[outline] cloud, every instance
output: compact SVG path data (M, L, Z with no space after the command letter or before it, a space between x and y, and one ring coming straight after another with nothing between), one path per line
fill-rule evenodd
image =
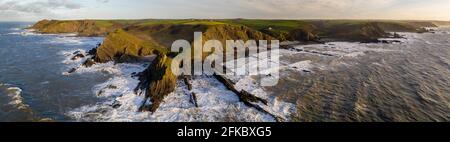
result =
M17 17L24 19L28 19L37 20L45 18L64 19L84 19L88 18L95 19L101 18L106 19L114 18L118 19L139 18L246 18L288 19L420 19L443 19L450 20L450 0L342 0L19 0L0 0L0 20L5 19L19 19Z
M108 0L96 0L97 2L104 3L108 3L110 1Z
M353 17L388 7L390 7L400 1L401 2L410 1L412 0L197 0L193 1L183 0L153 0L146 4L157 4L172 11L164 11L163 14L171 13L173 17L185 16L198 17L202 17L206 18L210 17L223 18L234 18L238 17L247 18L328 18Z
M169 2L165 2L172 5L164 5L165 9L178 9L178 10L163 12L166 13L174 13L175 17L179 15L184 16L200 17L231 18L259 18L282 19L300 19L304 18L313 19L450 19L450 0L429 0L425 1L421 0L195 0L195 2L184 0L164 0ZM154 2L163 0L153 0ZM177 6L177 8L171 7Z
M272 17L289 18L327 18L348 17L352 17L368 12L380 9L387 7L391 7L397 1L406 1L404 0L226 0L225 2L221 2L223 9L228 9L228 11L239 11L240 15L252 17L257 18L268 18ZM202 1L207 1L205 0L199 0ZM223 5L228 5L228 7Z
M81 5L72 1L66 0L46 0L42 1L30 0L23 0L19 1L15 0L0 0L0 12L16 12L20 13L37 14L51 13L52 10L59 9L77 9L81 8Z

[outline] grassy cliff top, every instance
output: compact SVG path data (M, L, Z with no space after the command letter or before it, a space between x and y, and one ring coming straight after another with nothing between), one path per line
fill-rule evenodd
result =
M306 32L317 33L326 33L339 32L347 30L356 30L368 25L372 24L372 25L376 24L385 30L390 31L394 30L415 32L422 27L433 27L433 26L446 24L449 22L435 21L405 21L383 20L271 20L249 19L220 19L216 20L196 19L144 19L142 20L43 20L35 24L32 28L39 29L37 30L46 33L52 33L75 32L87 34L98 34L104 32L110 32L119 28L164 25L201 25L205 26L226 25L244 26L270 35L276 37L285 36L292 31L301 29Z
M331 39L337 41L373 41L379 38L385 37L390 32L424 32L423 27L431 27L435 26L436 21L397 21L381 20L377 21L371 20L269 20L247 19L221 19L217 20L199 19L144 19L142 20L44 20L40 21L30 28L36 29L37 32L46 33L78 33L79 36L105 36L104 46L108 46L108 52L104 58L104 61L119 58L126 58L119 56L123 54L129 54L133 56L139 56L146 55L155 50L160 52L167 53L167 50L175 40L184 39L193 42L194 32L203 32L203 36L204 40L216 39L223 42L226 40L266 40L277 39L283 41L293 41L316 42L324 38ZM120 52L127 52L118 54Z

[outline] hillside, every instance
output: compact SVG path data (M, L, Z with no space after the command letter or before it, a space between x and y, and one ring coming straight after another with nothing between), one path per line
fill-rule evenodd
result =
M450 21L433 21L432 23L438 26L450 26Z
M371 41L388 35L388 32L424 32L423 27L434 27L438 25L445 25L447 22L437 21L382 21L360 20L264 20L242 19L208 20L198 20L190 19L172 20L149 19L145 20L79 20L69 21L43 20L30 27L42 33L77 33L81 36L106 36L109 32L113 32L117 29L123 29L145 40L157 42L161 45L168 47L176 39L185 39L191 41L193 36L193 32L198 31L205 32L208 30L218 33L209 32L211 36L220 40L224 38L229 38L230 33L226 33L226 36L218 34L222 31L238 33L242 33L250 31L253 33L256 31L263 34L255 34L256 37L264 35L266 38L269 36L282 41L292 41L317 42L324 38L330 38L334 40L345 41ZM242 35L232 35L246 37ZM217 29L214 31L210 29Z
M49 34L68 33L76 33L80 36L105 36L110 32L114 30L122 27L121 25L117 25L113 23L107 21L93 20L80 20L68 21L48 20L43 20L38 22L30 28L36 30L37 32Z
M325 38L333 40L344 41L368 42L375 41L379 38L389 36L389 32L423 32L427 31L422 27L433 27L437 26L430 22L419 22L397 21L367 21L361 20L357 21L353 20L317 20L309 22L316 27L316 32L319 37Z
M102 63L110 61L123 62L131 62L135 61L140 57L148 56L153 54L157 50L166 53L160 49L163 49L152 42L146 41L139 38L121 29L119 29L113 32L112 32L106 36L103 42L100 47L98 47L96 55L94 60L97 62L102 62Z

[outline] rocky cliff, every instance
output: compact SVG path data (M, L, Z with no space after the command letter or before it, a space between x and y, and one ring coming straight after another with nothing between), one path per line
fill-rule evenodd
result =
M152 55L155 50L159 48L158 46L150 42L141 39L121 29L112 32L107 36L106 36L103 42L96 52L95 61L104 63L109 61L124 62L133 62L137 61L141 57Z
M144 100L141 105L139 109L141 111L147 111L154 112L157 110L161 103L167 95L174 91L175 87L176 87L177 77L173 75L170 68L171 60L166 55L157 53L157 57L145 71L139 74L139 78L140 82L138 86L137 86L135 90L139 95L144 95Z
M388 32L427 32L423 27L433 26L437 26L430 22L419 22L397 21L355 21L349 20L335 21L331 20L329 21L326 20L322 21L310 21L316 27L316 32L318 36L329 39L341 41L346 41L369 42L376 41L377 39L389 36L391 34Z

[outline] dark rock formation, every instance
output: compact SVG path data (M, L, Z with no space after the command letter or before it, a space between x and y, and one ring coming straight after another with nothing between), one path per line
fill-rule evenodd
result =
M85 56L84 54L80 53L76 54L74 54L76 55L72 57L71 60L76 60L82 58L86 57Z
M74 73L77 69L78 68L73 68L68 71L69 74Z
M163 54L159 54L158 56L146 70L139 74L139 78L140 82L135 90L139 94L144 95L144 100L139 110L142 111L146 111L155 112L158 108L166 96L175 90L175 85L176 87L177 80L176 76L172 74L170 67L171 60L167 56ZM146 102L152 102L149 104Z
M239 97L241 101L248 103L253 102L251 103L256 103L260 102L266 105L268 104L267 100L265 100L256 96L253 95L244 90L239 91L234 87L234 83L230 80L225 77L224 77L220 75L214 75L214 76L216 79L224 84L226 88L230 90L235 93Z
M97 63L93 60L95 59L89 58L91 59L87 59L83 64L83 66L88 67L90 67L94 65L95 64Z
M190 82L191 76L184 76L182 77L184 82L188 88L189 91L192 91L193 87L191 83ZM196 106L197 107L198 107L197 98L195 93L191 93L190 102Z
M93 48L87 52L89 56L90 55L95 56L97 52L97 49L98 47L94 48Z

